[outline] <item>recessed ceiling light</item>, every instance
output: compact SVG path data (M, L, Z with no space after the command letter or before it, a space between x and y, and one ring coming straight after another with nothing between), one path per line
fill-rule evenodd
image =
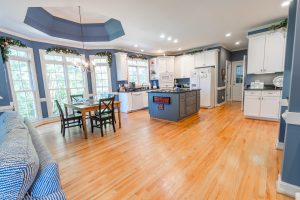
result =
M135 43L134 47L138 47L137 43L136 45Z
M162 33L160 36L161 39L164 39L165 37L164 33L163 35Z
M141 52L144 52L143 48L142 50L141 48Z
M164 52L160 49L156 52L160 53Z
M178 39L174 39L173 43L174 41L174 43L178 43Z
M283 2L282 2L281 6L284 7L286 7L290 5L291 1L292 0L287 0Z
M172 39L172 37L170 36L166 39L169 41L173 40Z
M183 50L180 48L178 48L178 51Z
M230 37L232 33L228 33L224 36L229 37Z
M240 43L242 42L239 41L235 42L235 45L240 45Z

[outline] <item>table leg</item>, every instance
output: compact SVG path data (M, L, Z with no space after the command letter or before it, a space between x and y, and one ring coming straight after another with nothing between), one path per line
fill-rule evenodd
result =
M118 114L119 124L119 128L121 128L121 117L120 106L118 106Z
M85 139L88 139L87 131L86 122L86 112L82 112L81 115L82 113L82 122L84 134Z

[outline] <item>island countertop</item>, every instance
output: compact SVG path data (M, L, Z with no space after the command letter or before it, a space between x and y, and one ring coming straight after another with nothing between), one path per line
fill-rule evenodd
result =
M149 93L183 93L195 91L199 91L202 89L184 89L180 88L182 89L167 89L151 90L147 92Z

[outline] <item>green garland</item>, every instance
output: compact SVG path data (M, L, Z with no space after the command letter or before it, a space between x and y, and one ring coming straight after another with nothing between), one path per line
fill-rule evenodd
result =
M3 64L4 63L8 61L8 56L10 52L9 49L10 46L16 46L24 48L27 47L27 46L20 41L9 37L0 37L0 43L1 55L3 60Z
M53 47L51 48L46 49L46 52L47 54L51 52L61 53L68 54L73 54L78 56L81 54L79 53L75 50L63 47Z
M279 29L284 28L282 29L287 29L288 24L288 20L287 18L283 20L282 20L271 25L270 26L269 28L268 26L268 30L274 30L272 31Z
M94 55L99 56L103 57L106 56L108 61L109 66L111 67L112 65L112 53L107 51L103 52L99 52Z
M127 56L132 59L141 59L145 60L149 59L145 56L141 54L135 54Z

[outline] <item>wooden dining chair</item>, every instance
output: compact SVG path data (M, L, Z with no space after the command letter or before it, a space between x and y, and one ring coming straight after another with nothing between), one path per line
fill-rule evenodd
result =
M81 129L82 125L82 118L81 114L76 113L74 114L68 115L67 113L66 115L64 114L62 109L58 101L59 100L55 100L55 104L57 105L59 111L61 123L61 133L64 137L65 135L65 129L68 128L79 126Z
M92 116L91 125L92 133L94 129L94 127L99 128L100 128L101 132L101 136L103 137L103 125L105 128L107 124L111 124L113 127L114 132L116 132L115 124L114 105L114 101L115 97L114 96L110 98L100 99L99 100L99 110L94 114L96 115ZM94 123L95 120L95 125Z

